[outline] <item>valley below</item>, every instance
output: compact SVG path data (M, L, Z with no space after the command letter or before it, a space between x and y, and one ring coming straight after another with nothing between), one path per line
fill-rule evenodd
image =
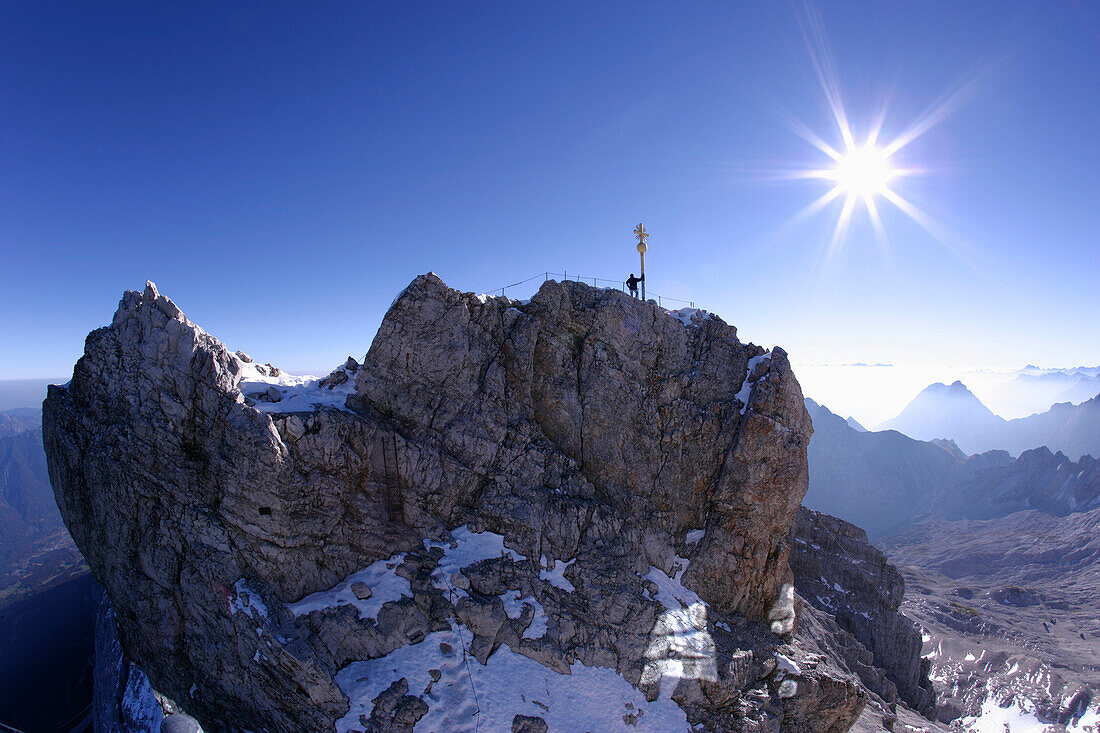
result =
M992 520L925 520L877 541L907 581L902 611L923 628L924 652L937 695L937 717L969 732L1032 731L1046 733L1100 730L1095 698L1100 680L1100 509L1061 517L1034 511L1019 512Z

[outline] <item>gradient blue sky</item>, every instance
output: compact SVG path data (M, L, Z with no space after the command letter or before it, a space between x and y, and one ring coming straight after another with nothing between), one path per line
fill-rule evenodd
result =
M392 297L418 273L433 270L458 289L484 291L548 270L621 278L638 268L630 230L642 220L650 231L649 290L692 300L737 325L744 340L786 347L796 365L885 362L914 369L1100 364L1098 263L1100 168L1100 3L992 2L829 2L807 9L794 3L309 3L1 3L0 22L0 254L5 264L0 295L0 380L68 375L90 329L108 323L122 291L152 279L195 321L230 345L294 371L326 371L349 354L363 355ZM925 173L901 180L896 190L944 224L942 242L884 203L885 248L860 209L836 257L825 257L840 202L793 230L783 224L828 188L820 181L772 181L777 171L821 166L825 158L783 123L790 115L840 145L801 28L818 18L857 137L866 132L876 106L888 103L883 138L896 134L953 89L968 88L965 103L897 156Z

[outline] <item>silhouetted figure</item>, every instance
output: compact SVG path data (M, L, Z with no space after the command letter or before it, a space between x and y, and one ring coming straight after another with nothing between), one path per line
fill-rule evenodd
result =
M631 295L634 297L638 297L638 286L640 282L644 281L644 274L640 277L635 277L632 272L626 282Z

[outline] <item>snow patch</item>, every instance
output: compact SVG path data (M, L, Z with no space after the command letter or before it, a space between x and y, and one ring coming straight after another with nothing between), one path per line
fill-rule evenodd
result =
M686 544L695 544L702 540L705 535L705 529L696 529L688 531L686 538Z
M335 676L338 686L349 697L350 711L335 724L337 733L361 730L360 716L370 717L374 699L396 681L405 678L411 695L419 696L428 706L428 711L416 726L417 730L462 733L509 730L516 714L541 717L552 731L605 731L617 733L661 733L691 730L683 710L671 700L647 701L642 693L613 670L573 663L568 674L560 674L502 645L484 665L464 652L474 636L465 627L453 622L451 630L430 633L421 643L401 647L382 658L350 663ZM624 721L624 716L637 716L632 725ZM440 678L433 682L430 670L434 670Z
M704 310L687 307L676 310L670 310L668 314L675 318L684 325L690 327L698 327L704 322L713 318L712 314Z
M676 556L675 561L675 576L670 576L653 565L644 577L657 587L655 595L647 589L646 594L660 602L667 610L660 615L650 633L645 655L646 662L640 684L660 684L659 699L669 699L679 678L718 680L716 646L707 628L707 606L695 592L683 586L681 579L689 564L686 559Z
M466 524L451 531L452 544L425 539L424 546L427 551L436 546L441 548L445 551L431 577L434 587L459 597L468 597L464 588L456 587L452 581L452 576L464 568L481 561L505 556L516 562L524 561L525 557L504 546L503 536L492 532L473 533Z
M990 694L983 703L980 716L962 718L956 723L961 729L971 733L1045 733L1049 725L1038 720L1029 704L1030 701L1013 698L1010 704L1001 707Z
M677 556L675 560L678 567L675 576L671 577L658 568L651 566L649 572L643 577L654 583L658 589L655 598L659 601L668 609L676 610L696 604L702 604L701 600L697 594L682 585L681 579L688 566L689 561Z
M687 607L667 610L658 619L650 634L645 654L646 662L640 681L641 685L660 684L660 698L670 698L679 679L701 679L715 682L718 678L716 644L707 629L707 606L700 601Z
M575 592L575 587L564 576L565 571L574 563L576 559L565 562L559 560L555 560L552 566L546 556L542 555L540 558L540 564L539 579L548 582L555 587L570 592Z
M532 596L521 598L518 590L511 590L501 596L506 615L511 619L518 619L522 615L525 604L530 604L534 609L534 615L529 626L522 634L522 638L538 639L545 635L547 628L548 618L542 605Z
M1037 715L1035 703L1031 700L1020 695L1013 695L1002 702L998 702L994 694L987 694L979 715L960 719L953 724L968 733L1045 733L1053 727L1054 723L1042 721ZM1079 718L1064 725L1064 729L1069 733L1094 733L1100 729L1100 707L1094 712L1086 712Z
M246 613L249 617L258 620L269 620L268 610L259 594L249 588L245 580L241 578L234 584L235 596L229 599L229 610L232 615L238 612Z
M330 589L314 593L286 607L297 617L319 610L345 605L357 607L359 619L375 619L385 603L396 601L404 597L414 597L408 580L396 574L395 569L404 562L405 554L399 553L389 558L377 561L367 567L352 574ZM352 587L361 582L372 592L368 598L360 599Z
M771 351L751 358L748 363L746 377L739 391L735 396L742 404L740 412L743 416L747 410L753 389L757 380L753 380L752 377L757 366L763 362L770 362Z
M780 653L776 653L775 657L776 659L778 669L783 670L783 672L787 674L800 675L801 673L800 667L792 660L788 657Z

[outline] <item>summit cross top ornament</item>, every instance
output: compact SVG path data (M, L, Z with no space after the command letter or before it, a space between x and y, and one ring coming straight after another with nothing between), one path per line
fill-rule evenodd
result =
M637 237L640 249L646 245L646 241L649 236L645 229L643 224L639 223L632 233Z

